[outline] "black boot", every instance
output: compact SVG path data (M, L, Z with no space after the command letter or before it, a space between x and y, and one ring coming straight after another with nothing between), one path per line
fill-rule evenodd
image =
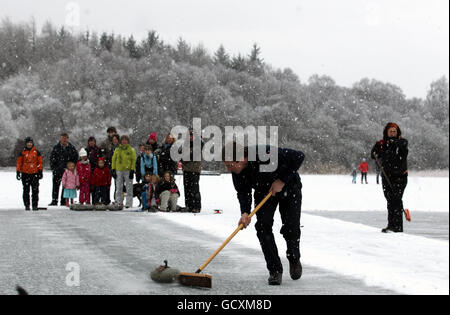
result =
M47 205L49 206L57 206L57 201L53 200L50 204Z
M30 211L30 206L25 206L25 210L27 211Z
M268 284L271 285L281 285L282 281L282 273L278 272L272 272L274 273L270 273L270 277L268 279Z
M289 261L290 269L290 275L293 280L297 280L301 278L302 274L302 265L300 261L301 260L298 260L293 262Z

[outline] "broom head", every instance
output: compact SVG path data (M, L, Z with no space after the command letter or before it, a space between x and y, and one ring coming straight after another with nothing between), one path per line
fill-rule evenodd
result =
M192 273L180 272L178 276L178 280L180 284L187 286L196 287L211 288L212 286L212 276L207 274L196 273Z

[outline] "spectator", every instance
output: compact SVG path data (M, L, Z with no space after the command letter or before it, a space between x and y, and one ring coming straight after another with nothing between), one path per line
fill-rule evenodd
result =
M140 183L141 179L143 180L143 175L145 174L141 174L140 169L141 171L141 158L145 153L145 144L140 144L138 148L138 154L136 162L136 182L139 183Z
M120 137L118 134L114 134L112 137L112 143L111 148L109 152L109 156L105 158L105 166L107 166L111 173L112 169L112 158L116 148L119 146L120 142ZM114 189L114 201L116 198L116 186L117 188L116 182L116 178L114 178L114 184L115 182ZM108 196L110 196L110 192L109 191ZM108 203L110 203L110 198L109 201Z
M117 136L117 131L115 127L108 127L107 130L107 138L100 144L100 148L102 155L105 159L106 165L110 168L111 168L111 164L113 153L112 154L114 144L113 142L113 138L116 134Z
M355 167L354 167L351 174L352 178L352 184L356 184L357 176L357 171Z
M38 210L39 192L39 180L43 178L43 161L42 156L39 151L35 148L33 140L31 137L27 137L24 142L25 146L17 159L16 166L17 175L16 176L17 180L22 180L23 190L23 199L25 210L30 211L30 188L31 186L32 200L31 204L33 211Z
M202 165L201 157L196 157L199 161L194 160L193 146L194 136L195 138L192 128L189 130L190 136L190 150L189 155L190 157L189 161L182 160L183 176L183 180L185 195L185 211L189 212L198 213L201 211L201 197L199 184L200 176ZM203 149L203 142L201 142L201 146Z
M151 146L152 147L152 151L156 156L159 152L158 151L157 137L157 133L156 132L152 132L149 136L147 140L146 144Z
M67 133L61 133L60 140L58 144L54 146L50 156L50 165L53 175L52 201L48 206L56 206L58 203L58 198L59 190L64 172L68 162L76 163L78 159L78 153L74 146L69 142L69 137ZM64 186L61 192L61 196L60 205L67 205L64 197Z
M156 156L154 155L152 151L152 147L150 145L146 145L145 147L144 154L140 157L141 161L139 164L140 164L140 169L139 171L143 177L146 173L153 174L158 174L158 165Z
M73 204L74 200L73 199L77 197L77 192L76 192L80 185L79 178L78 174L76 170L76 166L74 162L70 161L67 163L67 167L62 177L62 184L64 188L64 193L63 197L65 198L66 202L66 206L69 207L69 198L70 200L70 204Z
M91 136L88 140L88 145L85 150L86 150L91 167L91 171L92 173L97 166L98 159L101 155L102 157L101 149L97 146L95 137Z
M76 167L79 177L80 182L79 203L84 205L84 203L89 204L91 203L90 195L91 179L92 174L90 161L89 161L87 152L83 147L79 153L80 159L77 163L77 167Z
M110 202L110 197L109 195L110 191L111 179L111 175L109 169L106 165L105 160L102 156L98 160L98 164L94 171L92 183L94 187L94 195L93 204L101 204L108 205Z
M164 176L159 186L159 196L161 204L160 205L160 210L165 212L169 210L172 212L177 212L177 205L178 199L180 195L179 190L171 173L168 171L164 173Z
M365 183L368 184L367 178L367 174L369 169L369 167L368 163L367 163L365 158L363 158L362 162L359 167L358 169L361 173L361 184L363 184L363 179L365 179Z
M133 203L133 189L132 185L133 181L136 163L136 153L129 143L130 141L128 136L122 135L120 138L120 145L115 149L114 154L112 160L112 176L117 179L116 188L115 201L122 206L123 202L123 183L125 183L126 191L126 208L132 207Z
M155 212L158 210L157 205L158 196L159 184L160 179L158 175L154 174L152 175L148 173L144 177L144 183L142 195L142 210L146 210L150 212Z
M171 134L169 133L166 137L161 148L161 151L159 157L159 164L158 171L160 176L163 176L165 172L170 171L173 176L176 175L177 171L177 161L174 161L171 157L170 151L172 147L172 145L176 142L176 138Z

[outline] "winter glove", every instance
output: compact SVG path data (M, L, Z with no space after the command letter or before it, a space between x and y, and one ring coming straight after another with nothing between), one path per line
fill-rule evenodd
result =
M116 170L111 170L111 175L115 180L117 177L117 175Z
M39 180L43 179L43 172L42 171L38 171L38 178Z
M160 204L161 199L160 201L159 197L157 200L156 198L156 203L159 204Z
M22 177L21 174L21 172L17 171L16 178L16 179L20 181Z
M131 181L134 177L134 171L132 170L130 170L129 175L129 179L131 179Z
M178 190L175 188L169 190L171 191L169 192L174 193L178 193Z

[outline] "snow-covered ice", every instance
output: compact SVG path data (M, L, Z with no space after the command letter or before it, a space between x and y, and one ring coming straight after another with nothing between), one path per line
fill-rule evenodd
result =
M440 212L444 214L449 212L449 177L436 177L410 176L403 203L412 211L413 222L405 224L405 234L382 234L379 227L339 219L339 212L347 211L372 211L382 217L386 217L385 202L380 185L375 185L375 177L369 177L369 185L351 185L351 176L331 175L303 175L303 201L301 249L305 273L300 281L290 281L287 271L281 288L272 288L264 285L267 277L264 261L253 226L241 231L204 271L214 274L213 294L232 294L240 291L245 294L361 293L366 294L449 294L449 240L440 240L408 233L409 227L414 225L414 213ZM10 257L0 257L0 293L14 293L2 285L40 278L28 264L35 258L51 261L53 256L55 265L36 267L42 277L54 278L49 271L71 261L78 261L84 270L83 277L90 279L81 290L68 293L141 293L190 294L177 286L169 286L158 292L160 287L149 283L146 274L148 266L144 267L145 262L156 265L166 258L177 267L193 271L207 258L235 228L240 215L239 207L230 176L202 176L200 181L203 209L200 214L176 213L159 213L155 214L128 212L112 213L76 213L62 208L27 214L23 211L20 182L16 181L14 172L0 172L1 187L0 223L0 249ZM31 287L42 293L69 292L63 281L52 280L51 284L36 285L36 281L31 281ZM41 182L40 205L49 204L51 193L51 174L46 172ZM284 257L285 243L279 232L282 224L276 213L274 229L280 254ZM236 290L234 282L227 290L227 284L233 276L241 279ZM321 217L318 210L335 212L334 218ZM104 286L106 277L116 278L115 285ZM176 177L182 195L181 204L184 196L181 177ZM223 214L214 214L213 209L223 209ZM58 280L67 273L63 268Z

